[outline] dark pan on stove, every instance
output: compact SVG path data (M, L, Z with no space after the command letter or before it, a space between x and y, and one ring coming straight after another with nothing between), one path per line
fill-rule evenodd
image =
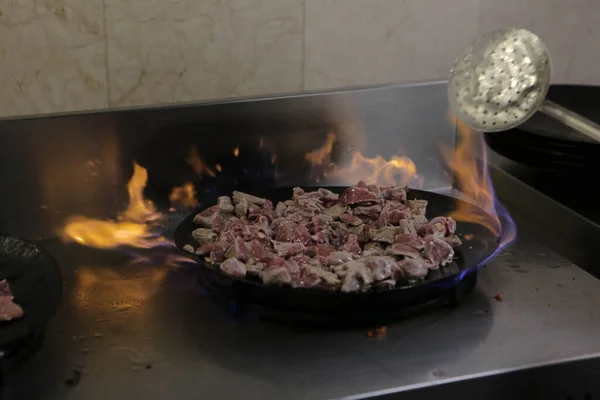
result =
M191 256L197 260L200 284L211 294L223 300L236 302L238 306L242 305L262 311L268 310L277 315L284 313L295 317L289 318L296 321L309 320L313 321L320 316L323 321L366 321L370 323L382 322L385 315L393 314L392 311L417 305L442 297L454 288L466 274L476 271L498 248L501 238L486 226L474 223L457 222L457 233L463 241L463 245L455 249L456 257L453 263L436 271L431 271L424 281L414 284L399 281L395 288L353 293L336 292L319 289L295 288L265 285L256 278L234 278L207 263L203 257ZM423 199L428 201L427 212L428 219L436 216L447 215L460 206L472 213L480 216L487 226L493 227L496 223L492 217L481 209L463 201L445 195L424 191L411 189L408 193L408 199ZM179 225L174 234L175 243L180 250L187 244L198 246L192 237L191 232L198 227L192 220L198 212L216 203L216 195L212 198L204 200L198 210L188 217ZM275 203L291 198L292 187L256 190L250 193L269 199ZM340 187L329 187L333 192L340 193L346 188Z
M7 279L11 287L15 300L24 310L24 317L10 321L0 321L0 351L9 350L14 345L28 337L37 333L44 328L59 306L62 295L62 277L57 264L52 255L38 245L20 238L12 236L0 235L0 279Z

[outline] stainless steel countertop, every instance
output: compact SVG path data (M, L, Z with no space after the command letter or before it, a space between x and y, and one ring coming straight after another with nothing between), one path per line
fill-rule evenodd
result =
M302 331L257 321L235 321L226 311L202 295L197 286L193 267L183 268L154 264L129 264L126 257L49 240L42 243L59 261L65 278L65 293L60 310L49 326L43 348L13 378L5 393L6 399L164 399L231 398L318 399L357 396L371 392L399 391L539 364L555 363L567 359L590 357L600 352L600 315L595 306L600 303L600 281L521 234L519 241L482 269L475 292L457 309L444 309L388 327L387 337L382 340L367 339L364 331ZM70 389L63 383L75 367L84 371L80 384ZM504 301L498 302L492 298L498 292L504 293Z

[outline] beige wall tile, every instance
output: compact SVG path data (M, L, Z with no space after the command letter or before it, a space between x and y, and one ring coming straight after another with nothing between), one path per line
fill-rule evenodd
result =
M600 0L542 0L538 1L528 0L481 0L481 10L480 29L482 33L506 26L515 26L528 29L538 34L549 48L553 59L553 83L575 83L600 84Z
M106 0L106 18L108 42L110 89L111 104L116 106L174 102L301 90L302 40L302 0Z
M0 91L0 116L4 116L102 108L107 107L105 45L104 41L102 0L2 0L0 4L0 83L3 87Z
M305 89L316 89L391 82L403 82L433 79L445 79L453 62L462 48L475 38L478 30L478 0L306 0L305 37Z

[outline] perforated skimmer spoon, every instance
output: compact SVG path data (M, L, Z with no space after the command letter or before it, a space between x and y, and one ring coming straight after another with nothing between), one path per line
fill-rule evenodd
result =
M448 86L448 97L451 107L461 121L477 130L491 132L508 130L523 123L538 111L556 119L585 135L600 142L600 125L545 99L550 84L551 72L550 54L546 46L537 35L524 29L506 28L480 37L459 56L451 71Z

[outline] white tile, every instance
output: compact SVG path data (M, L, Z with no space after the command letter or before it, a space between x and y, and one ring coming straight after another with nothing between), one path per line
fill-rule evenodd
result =
M476 37L478 29L478 0L306 0L305 47L305 89L316 89L393 82L404 82L435 79L446 79L453 62L461 50Z
M46 0L42 1L6 0L0 2L0 83L3 87L0 91L0 116L31 114L101 108L107 107L106 64L103 25L103 9L102 0Z
M481 0L480 29L481 33L508 26L513 26L528 29L539 35L548 47L552 56L553 82L558 83L573 83L600 84L600 68L598 63L600 59L600 2L596 0L542 0L538 1L514 0Z
M296 91L301 89L302 41L302 0L106 0L106 11L111 105L119 106L175 102Z

